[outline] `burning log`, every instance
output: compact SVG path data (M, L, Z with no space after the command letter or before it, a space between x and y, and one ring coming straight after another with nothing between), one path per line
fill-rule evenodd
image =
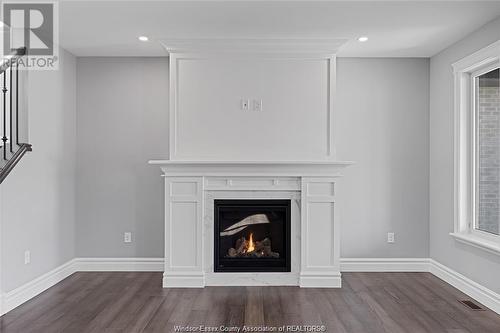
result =
M246 237L241 237L243 238L239 238L236 243L236 254L239 255L245 253L248 246L248 244L245 238Z
M251 233L249 240L244 237L239 238L236 242L235 247L228 250L227 256L233 258L243 257L246 258L252 257L261 258L271 257L272 258L279 258L279 253L272 251L271 242L270 238L265 238L262 240L253 242L253 236Z
M231 257L236 257L237 255L237 250L233 248L230 248L228 251L228 256Z

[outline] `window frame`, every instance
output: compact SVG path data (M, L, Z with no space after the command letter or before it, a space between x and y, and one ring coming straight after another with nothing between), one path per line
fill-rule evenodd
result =
M471 102L472 122L471 127L473 143L472 144L472 155L474 160L472 166L472 196L472 203L473 205L472 210L471 233L478 237L483 237L493 241L500 238L500 236L477 228L478 220L478 208L479 202L477 199L479 190L477 185L479 176L478 168L479 164L479 157L478 146L479 142L478 133L478 116L479 118L478 108L477 91L478 87L476 78L489 72L500 68L500 62L498 61L482 67L469 74L471 78L471 92L470 90Z
M476 199L477 195L477 174L476 170L478 161L477 155L477 123L475 78L492 70L500 67L500 40L453 64L454 82L454 213L454 230L451 234L456 240L488 251L500 255L500 236L476 229L477 215Z

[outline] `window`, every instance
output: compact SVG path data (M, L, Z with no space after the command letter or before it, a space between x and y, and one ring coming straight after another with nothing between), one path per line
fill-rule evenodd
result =
M500 86L499 76L500 70L495 63L492 68L485 67L479 71L472 74L472 88L473 105L475 121L475 141L474 145L475 153L475 209L474 230L488 233L496 235L500 235L500 98L499 94Z
M455 151L454 173L455 177L455 225L454 232L450 234L459 241L496 253L500 255L500 76L500 41L491 45L453 64L455 83L455 111L454 115Z

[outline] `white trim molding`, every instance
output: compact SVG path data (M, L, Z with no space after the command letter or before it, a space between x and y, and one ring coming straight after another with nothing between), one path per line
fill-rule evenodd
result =
M455 238L455 240L461 243L469 245L486 251L495 254L500 255L500 245L498 242L474 235L475 234L461 233L450 233L451 236Z
M75 258L33 280L11 291L0 294L1 310L0 315L3 315L55 285L76 272L83 271L155 271L159 272L163 271L164 263L164 258Z
M472 54L459 60L452 64L453 70L455 72L473 72L479 68L484 66L497 60L500 56L500 40L499 40Z
M75 268L74 269L75 272L80 271L134 271L141 272L139 271L152 272L162 272L164 269L164 258L76 258L74 261Z
M241 157L216 153L204 147L202 151L185 151L186 145L180 141L182 130L180 124L182 113L180 107L187 104L179 101L182 97L180 87L181 79L185 74L181 70L185 65L197 61L239 59L245 59L249 57L260 62L272 59L291 60L309 63L312 61L321 63L325 63L327 82L326 107L326 132L323 140L326 150L315 158L335 159L335 155L334 110L336 99L336 91L337 85L336 81L337 65L336 49L333 47L324 52L318 52L318 50L304 48L309 51L305 53L303 48L297 47L294 52L278 52L282 46L278 43L273 51L259 52L259 48L254 49L251 55L247 52L243 52L236 48L231 52L221 53L216 48L211 52L190 45L187 52L184 48L170 48L169 63L169 159L178 161L202 159L207 160L227 159L234 160L241 159ZM297 156L305 154L303 152Z
M341 258L341 272L424 272L428 271L429 262L430 258Z
M21 286L11 291L7 292L2 295L3 303L1 315L8 312L29 300L63 280L75 272L75 266L76 260L74 259L62 265Z
M160 42L168 53L232 53L255 54L336 54L340 48L348 39L330 38L252 38L236 38L191 38L189 39L161 39Z
M498 65L500 61L500 40L452 64L454 76L454 230L450 235L460 242L480 248L490 252L499 254L498 250L500 246L500 237L479 232L474 229L475 211L475 157L475 141L474 116L472 90L474 72L489 66Z
M428 272L439 278L479 302L493 311L500 314L500 294L497 293L474 281L446 266L430 258L341 258L341 272Z
M302 288L341 288L342 284L341 273L331 272L333 273L326 273L323 271L316 272L301 272L299 278L299 286Z
M429 272L471 297L498 314L500 314L500 294L497 293L470 279L440 263L432 259L429 259Z
M342 258L340 266L342 272L428 272L448 283L500 315L500 295L476 282L430 258ZM106 272L113 271L164 271L164 258L75 258L47 273L11 291L0 295L0 299L5 301L0 314L4 314L8 312L63 280L75 272L84 271ZM306 287L310 281L315 287L322 283L324 287L337 287L336 282L340 282L340 274L331 276L331 278L325 280L323 271L320 280L313 274L301 276L302 282ZM184 283L190 286L199 283L205 283L201 277L192 275L184 276L178 274L179 279L177 285ZM283 285L293 285L294 281L283 280ZM225 285L242 285L236 282ZM277 279L278 274L273 273Z

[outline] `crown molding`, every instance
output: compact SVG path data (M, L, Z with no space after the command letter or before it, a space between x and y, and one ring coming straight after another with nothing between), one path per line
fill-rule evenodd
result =
M167 52L172 53L240 53L253 54L257 53L274 54L336 54L339 49L348 39L330 38L238 38L202 38L200 39L160 39L160 42Z

